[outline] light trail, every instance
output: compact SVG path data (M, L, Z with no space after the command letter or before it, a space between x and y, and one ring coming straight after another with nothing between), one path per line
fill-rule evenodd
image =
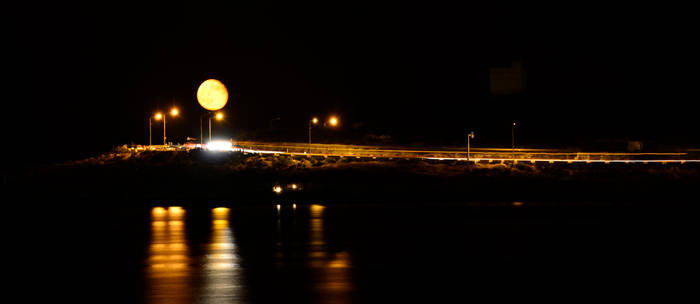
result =
M464 161L477 163L483 161L488 161L492 162L495 161L532 163L541 162L546 162L551 163L555 162L578 163L607 163L605 164L614 163L641 163L645 164L650 163L690 163L700 163L700 160L657 159L645 160L634 160L630 159L620 160L597 160L575 159L531 159L523 158L519 159L505 158L479 158L477 159L473 158L469 159L463 158L424 158L422 159L449 161Z
M700 163L700 160L694 159L612 159L608 160L604 159L572 159L550 158L472 158L468 159L465 157L412 157L419 159L445 161L461 161L478 163L483 162L524 163L603 163L607 164L616 163L634 164L663 163L678 163L682 164L687 163ZM262 154L272 154L281 155L317 157L360 157L384 158L411 158L404 156L390 156L383 155L371 156L332 154L333 153L324 154L318 153L314 154L303 152L291 152L248 149L240 150L247 153ZM596 153L599 155L618 155L621 153ZM660 155L653 153L644 153L636 155ZM680 153L666 153L670 155L677 155Z
M329 157L367 159L415 159L445 161L464 161L478 163L492 163L496 162L505 163L568 163L643 164L658 163L662 164L671 163L700 163L700 155L693 149L684 149L685 152L661 152L657 153L645 152L628 153L620 152L577 152L552 149L517 149L514 153L512 149L502 148L474 148L467 159L467 152L448 148L444 150L422 150L413 148L342 145L330 144L312 144L282 143L278 144L249 142L234 142L234 146L228 146L220 151L238 152L256 154L265 154L328 158ZM137 146L130 149L138 150L189 150L193 148L157 146Z

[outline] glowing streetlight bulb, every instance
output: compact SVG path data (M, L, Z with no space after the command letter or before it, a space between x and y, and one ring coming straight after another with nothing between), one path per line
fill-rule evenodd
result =
M312 120L313 125L314 124L317 124L318 122L318 118L314 117Z
M162 118L162 114L160 113L156 113L154 117L156 120L160 120Z
M170 113L173 116L177 116L179 114L179 110L177 108L173 108Z
M338 123L338 119L334 116L332 116L329 121L330 125L332 126L336 126Z
M223 118L223 114L221 113L217 113L216 115L216 119L218 120L222 120Z

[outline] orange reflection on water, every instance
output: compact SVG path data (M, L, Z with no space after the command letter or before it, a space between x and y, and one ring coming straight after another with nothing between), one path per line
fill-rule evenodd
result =
M172 206L168 208L168 214L171 218L174 217L184 217L185 211L182 207L176 206Z
M204 258L203 272L203 276L204 285L198 297L202 303L235 303L240 302L242 298L241 294L242 286L241 271L239 263L239 257L237 253L232 232L230 227L229 216L230 210L227 208L216 208L212 210L212 229L210 242L206 245L206 254Z
M348 298L349 292L353 289L353 285L350 279L350 255L345 251L334 254L336 255L331 260L326 263L320 277L320 283L318 287L324 302L333 303L348 303L352 302Z
M323 222L323 212L325 207L321 205L313 204L310 207L310 218L309 227L310 231L309 246L310 250L309 254L311 266L314 267L321 267L326 256L325 240Z
M158 219L163 219L167 217L167 211L165 208L161 207L154 207L152 210L152 217L153 219L160 218Z
M228 220L230 212L230 209L225 207L220 207L212 209L212 218L216 220Z
M160 207L154 207L151 212L151 237L147 262L148 294L149 303L191 303L191 290L190 283L192 272L186 237L184 221L185 210L180 207L171 207L167 209Z
M351 268L350 253L343 251L331 255L325 239L324 228L324 215L325 207L321 205L311 205L309 225L310 232L309 247L309 265L314 271L315 291L318 295L321 303L351 303L350 294L354 286L351 279Z

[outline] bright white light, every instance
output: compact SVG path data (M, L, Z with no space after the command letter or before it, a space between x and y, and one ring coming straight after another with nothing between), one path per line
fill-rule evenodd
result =
M216 151L231 151L233 150L231 141L213 141L207 144L207 150Z

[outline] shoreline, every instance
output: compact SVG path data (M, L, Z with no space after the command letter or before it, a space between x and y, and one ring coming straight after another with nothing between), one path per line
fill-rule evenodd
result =
M692 200L696 195L695 187L700 184L700 165L691 163L680 164L577 164L519 163L515 165L483 164L421 160L374 160L294 158L288 156L258 155L244 155L240 153L208 154L198 151L180 152L150 152L123 158L108 153L92 160L67 163L46 167L27 176L15 177L6 187L32 195L67 198L101 199L107 197L120 200L201 201L233 200L239 202L322 202L345 203L360 202L390 204L474 202L535 202L552 204L559 202L626 202L679 201ZM279 195L272 191L275 185L285 188ZM293 184L298 185L299 190L285 189Z

